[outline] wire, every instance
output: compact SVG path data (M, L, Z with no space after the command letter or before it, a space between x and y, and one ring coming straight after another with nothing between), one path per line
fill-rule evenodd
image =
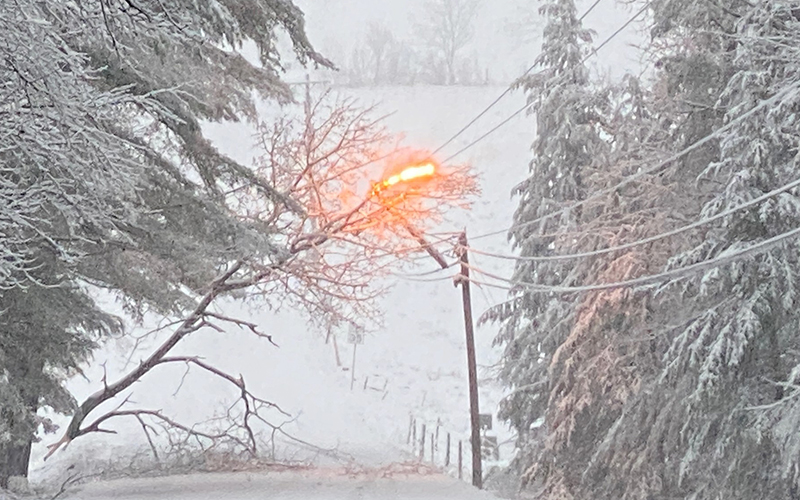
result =
M478 285L478 288L484 300L484 302L487 308L491 307L495 303L497 302L492 293L492 288L486 288L486 289L482 286ZM476 258L474 254L472 254L470 264L477 267L480 265Z
M434 156L441 151L470 128L495 106L507 95L516 88L516 82L517 82L531 73L539 63L538 61L533 64L520 76L511 84L493 101L471 120L446 141L430 154ZM580 17L577 21L582 22L586 16L593 11L602 0L596 0ZM522 112L520 111L513 115L515 116ZM457 154L463 153L461 150ZM450 160L446 160L442 163L449 161ZM538 74L544 73L540 71Z
M529 104L527 104L518 110L513 114L485 133L477 139L471 142L461 149L452 155L443 160L442 163L446 163L450 161L461 154L474 146L516 117L518 115L525 111L529 106Z
M794 229L740 250L722 255L718 257L687 266L655 274L623 281L579 286L552 286L520 281L514 281L478 269L474 271L487 277L507 283L516 287L523 287L535 293L570 293L592 291L597 291L638 286L651 285L686 277L736 261L749 256L761 253L777 245L783 241L791 238L800 235L800 227ZM490 286L494 284L481 283ZM511 288L503 287L510 290Z
M579 19L579 21L583 21L585 17L589 15L593 10L602 0L595 0L595 1L584 13Z
M649 8L653 0L649 0L645 5L630 18L619 28L611 35L607 38L588 55L581 63L582 64L586 62L586 60L594 55L623 31L631 24L642 14Z
M490 130L441 162L446 163L468 150L505 125L518 115L527 110L534 103L528 102L523 106ZM650 0L632 17L628 19L625 23L581 60L578 66L582 65L597 53L630 25L643 13L648 9L653 0ZM476 120L482 116L506 94L512 89L513 85L511 86L494 102L466 126L435 151L432 155L440 151L471 126ZM549 84L559 84L558 80L564 79L568 73L563 73L557 77ZM535 64L519 78L524 78L536 65ZM587 15L599 2L598 0L587 12ZM546 71L540 71L537 75L544 73Z
M465 132L505 97L509 93L515 88L515 83L512 83L491 103L463 127L440 146L429 155L433 157ZM538 63L536 63L523 73L517 80L525 77L536 67ZM441 163L445 163L449 160L445 160Z
M417 278L404 276L395 274L396 277L403 279L407 281L416 282L426 282L424 283L436 282L449 281L455 279L458 275L451 275L433 278Z
M460 261L455 261L444 267L440 267L429 271L417 273L393 273L394 276L405 279L413 279L426 276L434 275L446 270L450 269L454 267L460 263Z
M541 262L577 259L596 256L623 250L650 243L682 233L700 227L709 223L726 217L739 211L761 203L784 192L800 186L800 178L763 195L714 215L675 229L649 237L617 246L586 252L570 254L546 256L518 256L488 252L473 248L467 249L472 253L508 260Z
M788 87L770 98L762 101L750 110L733 119L723 126L688 146L682 150L659 162L653 167L642 170L628 177L617 184L608 188L597 191L588 197L570 205L530 221L513 225L509 228L475 236L471 236L471 240L475 240L506 233L518 229L530 226L579 207L589 201L597 198L602 195L610 193L644 176L655 172L675 161L692 152L721 135L762 109L766 107L782 101L784 97L792 91L800 90L800 83Z

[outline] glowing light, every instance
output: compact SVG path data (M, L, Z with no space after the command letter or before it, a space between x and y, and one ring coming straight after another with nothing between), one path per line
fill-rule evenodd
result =
M421 165L411 166L406 168L400 172L391 176L387 179L381 182L375 184L373 191L376 193L386 188L393 186L402 182L406 182L425 177L429 177L434 175L436 169L434 164L430 163Z

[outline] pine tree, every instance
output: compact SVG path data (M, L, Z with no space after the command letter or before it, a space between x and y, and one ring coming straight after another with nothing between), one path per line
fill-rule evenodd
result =
M266 258L277 251L267 228L241 221L231 210L222 190L247 185L272 204L292 203L247 168L219 154L201 134L200 120L255 119L255 97L287 101L291 95L279 78L280 65L276 45L277 29L289 33L299 61L330 65L312 49L304 33L302 13L290 1L206 2L171 1L50 3L0 1L0 156L0 291L0 487L13 475L26 475L29 448L38 424L35 410L46 405L58 411L73 411L75 403L59 386L68 371L78 368L99 341L118 329L117 321L98 310L88 293L87 284L116 291L134 314L150 309L165 313L182 311L225 264L244 256ZM261 67L252 66L234 50L250 39L259 48Z
M582 218L581 209L569 210L570 205L584 198L586 191L586 176L591 170L596 158L604 154L605 146L599 135L597 110L605 105L590 89L587 70L583 63L592 34L580 25L573 0L550 0L540 10L547 19L541 56L536 60L543 71L522 82L537 119L537 137L533 147L534 157L530 165L530 177L513 190L520 198L514 217L515 228L509 235L521 257L552 255L574 247L569 234ZM487 318L503 322L496 343L505 345L501 376L512 391L502 403L500 416L509 420L519 434L517 468L525 472L537 459L539 443L532 426L547 413L549 394L555 382L549 369L552 358L569 331L574 320L574 304L570 299L552 294L535 293L521 286L514 288L509 302L489 312ZM570 285L580 281L580 270L567 263L555 262L543 263L519 260L513 275L514 281L552 285ZM553 217L541 218L563 209L563 213Z
M39 285L27 287L15 287L5 291L2 297L4 312L0 317L0 366L4 369L0 380L0 399L4 403L0 410L0 469L9 476L24 476L27 472L32 443L40 425L46 433L54 431L54 424L36 414L41 407L48 407L57 412L67 413L74 408L74 399L62 385L63 379L84 363L102 339L121 332L120 320L97 308L93 301L77 283L63 281L64 267L52 254L42 253L35 274Z
M796 476L786 475L797 463L788 448L789 433L781 437L782 426L774 423L775 415L754 409L781 401L785 395L781 382L787 380L798 359L794 353L798 320L795 303L797 295L797 244L790 241L755 257L724 265L678 287L681 305L692 314L685 327L674 332L656 390L680 397L660 418L681 421L681 438L670 441L665 453L671 464L668 486L674 491L704 491L698 498L770 496L788 498L797 493ZM762 1L738 10L730 58L733 71L717 102L730 123L766 99L784 93L779 103L738 122L721 138L719 160L710 163L699 179L717 186L700 213L705 218L750 200L796 179L800 171L797 154L800 138L795 117L800 101L797 42L799 22L789 6L782 2ZM702 243L672 259L672 267L721 256L780 234L800 226L798 191L792 190L748 210L738 212L704 234ZM784 405L777 404L777 414L785 410Z
M544 494L559 498L645 498L662 486L659 465L645 461L629 451L648 441L641 436L634 408L653 408L642 404L651 382L659 376L660 357L667 349L662 329L676 318L676 297L646 290L617 290L567 295L545 294L520 285L508 306L494 314L506 314L506 326L500 340L508 343L504 357L504 373L512 391L504 409L521 435L519 462L528 479L542 478ZM652 4L654 49L659 74L652 90L644 90L636 79L628 78L624 85L594 94L607 97L614 111L594 98L595 122L603 132L591 160L579 172L583 196L603 190L700 139L721 123L722 114L715 105L730 76L728 47L722 42L726 37L708 26L733 28L732 16L713 6L667 0ZM668 168L587 203L542 233L569 231L570 236L541 241L527 256L594 251L646 237L685 224L688 217L695 217L712 191L708 184L694 184L694 178L719 158L719 144L712 142L670 163ZM672 255L702 241L695 234L638 248L558 264L518 262L515 281L546 285L587 284L619 281L659 271ZM530 181L542 191L530 199L548 200L548 190L572 179L563 173L551 179ZM528 427L536 417L544 417L544 428L537 438L528 437ZM537 219L541 214L518 215L516 223ZM556 125L573 123L551 111ZM650 402L657 414L664 401ZM549 130L540 124L538 135Z
M788 243L762 255L716 268L700 276L662 287L655 293L644 290L624 292L635 299L593 317L593 329L600 333L604 324L612 324L615 314L623 313L616 327L592 342L607 345L610 354L619 351L618 339L640 340L627 348L627 369L636 376L635 389L619 402L612 398L592 411L588 426L596 432L595 441L586 451L586 459L578 464L579 480L570 493L610 499L685 498L793 498L797 495L796 444L792 431L798 420L790 390L794 381L797 318L793 306L796 293L796 245ZM797 15L782 2L732 3L723 9L691 2L655 2L656 45L668 55L660 60L661 75L655 87L658 120L667 125L668 138L655 142L668 154L685 147L727 122L734 125L710 145L682 158L654 179L644 199L655 199L664 185L670 193L657 207L664 211L633 226L644 237L656 218L671 210L687 221L714 215L796 179L798 135L794 115L797 109ZM796 192L790 191L750 210L741 211L698 234L684 235L660 246L646 259L650 269L667 255L666 268L675 268L720 256L798 227ZM598 366L598 358L585 349L573 362L592 369L581 371L586 380L607 379L608 364ZM779 104L734 122L763 100L784 93L786 98ZM625 387L618 382L611 386L616 393ZM604 415L614 416L598 428ZM668 219L660 232L675 224Z

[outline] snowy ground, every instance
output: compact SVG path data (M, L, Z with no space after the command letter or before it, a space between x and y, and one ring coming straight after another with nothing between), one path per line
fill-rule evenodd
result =
M155 499L186 500L354 500L358 499L381 500L487 500L495 497L487 493L476 490L465 484L443 476L398 476L394 477L362 476L353 477L327 474L323 470L299 473L257 473L211 474L200 476L176 476L161 478L129 479L90 484L62 498L88 500L94 499L145 500Z

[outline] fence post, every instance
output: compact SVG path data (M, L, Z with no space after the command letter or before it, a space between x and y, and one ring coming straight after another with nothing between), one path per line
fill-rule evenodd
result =
M450 456L451 440L451 436L449 432L447 433L446 442L445 462L445 466L449 466L450 464Z
M409 415L410 418L409 427L407 439L407 445L412 443L411 442L412 434L412 430L414 426L414 419L413 415Z
M416 419L414 419L412 432L411 443L412 451L412 455L415 453L417 444L417 426Z
M419 459L421 462L424 461L425 439L426 433L426 424L422 423L422 428L420 446L419 455Z
M463 465L462 444L462 440L459 440L458 447L458 478L459 480L463 479L463 475L462 471Z
M435 444L436 442L434 433L431 433L431 441L430 445L431 449L431 453L430 457L432 466L433 465L435 465Z

